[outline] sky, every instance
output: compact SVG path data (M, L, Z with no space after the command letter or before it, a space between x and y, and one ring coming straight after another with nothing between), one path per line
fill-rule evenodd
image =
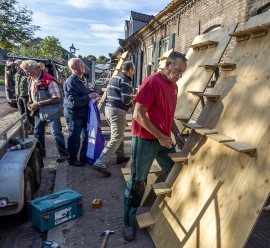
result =
M108 53L114 53L119 45L118 38L124 39L124 30L125 20L130 20L131 11L142 13L155 16L169 4L172 0L17 0L17 2L33 12L33 24L41 27L40 31L35 32L34 37L44 38L48 36L53 36L59 39L62 47L69 51L72 42L75 48L79 49L75 55L80 55L84 56L91 55L98 57L102 55L109 57Z

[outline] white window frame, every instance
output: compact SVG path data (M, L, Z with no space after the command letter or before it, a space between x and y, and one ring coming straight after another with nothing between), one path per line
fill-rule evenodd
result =
M161 56L166 52L169 50L169 36L167 36L167 37L161 40L161 45L160 56Z
M147 47L147 51L146 64L148 65L152 65L153 61L153 54L154 48L152 44L151 46Z

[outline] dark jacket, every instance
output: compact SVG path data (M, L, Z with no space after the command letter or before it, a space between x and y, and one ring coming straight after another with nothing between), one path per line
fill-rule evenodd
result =
M28 95L28 80L26 75L23 70L18 70L15 75L14 77L15 79L15 92L16 96L27 97Z
M64 87L64 96L65 94L64 103L64 115L73 115L79 117L86 117L87 119L88 113L88 106L89 100L90 100L88 95L92 92L94 92L94 90L90 90L86 85L87 83L82 80L78 77L76 75L72 74L65 82Z
M132 79L124 73L120 72L115 76L113 76L108 85L107 90L107 94L106 101L107 105L125 110L126 112L132 104L132 97L131 99L132 89Z

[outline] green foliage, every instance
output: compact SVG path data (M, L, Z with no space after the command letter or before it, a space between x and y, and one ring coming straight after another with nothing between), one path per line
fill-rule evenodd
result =
M16 48L11 51L11 54L15 56L20 56L32 58L38 58L53 59L59 62L61 62L64 60L61 48L61 45L58 39L52 36L48 36L40 42L41 43L37 45L25 44L22 45L18 48Z
M0 49L10 50L15 47L16 44L24 44L28 42L33 38L34 32L40 29L40 27L35 25L30 24L33 22L32 17L32 12L25 7L21 5L15 0L0 0Z
M40 56L39 47L37 46L32 46L25 44L21 46L19 47L21 48L16 48L12 49L11 54L14 55L25 57L34 58L39 58Z
M93 55L89 55L83 58L86 59L94 61L97 61L97 58Z
M0 84L2 87L5 83L5 81L4 76L0 76Z
M49 36L44 39L43 39L40 44L40 55L45 58L50 59L54 59L60 62L63 60L63 56L61 48L61 44L59 40L53 36Z
M99 56L99 58L95 61L98 63L103 63L105 61L106 57L103 55Z

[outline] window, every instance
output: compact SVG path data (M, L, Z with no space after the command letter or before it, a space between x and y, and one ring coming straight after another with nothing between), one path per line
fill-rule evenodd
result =
M146 77L150 75L151 75L151 67L153 64L153 45L152 45L148 47L147 46L146 63Z
M168 51L169 49L169 36L161 40L161 48L160 55L162 56L164 52Z
M151 65L153 61L153 46L149 46L148 48L147 46L147 54L146 63L147 65Z

